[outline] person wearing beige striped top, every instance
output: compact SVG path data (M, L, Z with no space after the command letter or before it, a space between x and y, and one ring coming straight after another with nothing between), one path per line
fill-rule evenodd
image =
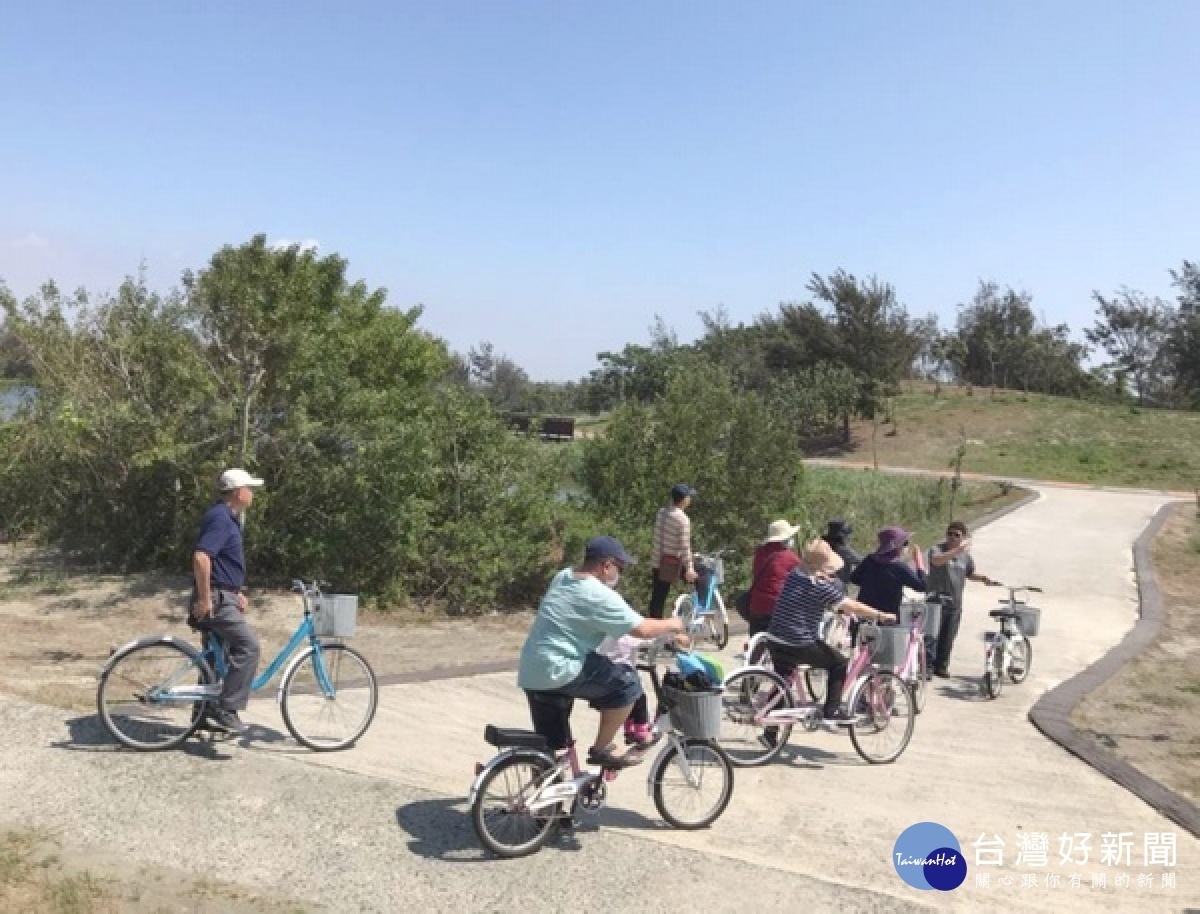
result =
M696 579L691 552L691 526L686 511L697 491L686 484L676 484L671 491L672 504L659 509L655 520L652 561L653 589L646 615L653 618L663 618L666 599L673 584L681 577L689 583Z

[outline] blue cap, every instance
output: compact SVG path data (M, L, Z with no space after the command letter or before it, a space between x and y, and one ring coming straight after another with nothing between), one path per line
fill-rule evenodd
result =
M699 494L697 490L686 484L680 483L672 487L671 494L674 501L679 501L684 498L694 496Z
M585 547L585 561L589 562L601 559L612 558L625 565L635 565L637 560L627 553L623 546L616 538L609 536L598 536L589 540Z

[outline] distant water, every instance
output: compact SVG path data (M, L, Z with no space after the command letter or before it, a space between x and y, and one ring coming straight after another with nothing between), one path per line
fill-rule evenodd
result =
M0 391L0 420L11 419L22 404L32 399L34 394L33 388L25 385L6 387Z

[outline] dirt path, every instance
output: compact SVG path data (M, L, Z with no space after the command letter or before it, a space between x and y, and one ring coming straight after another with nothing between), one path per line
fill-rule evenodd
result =
M59 708L80 711L94 708L97 672L112 649L141 636L166 632L193 637L185 623L188 581L157 575L113 576L89 574L67 575L52 564L7 546L0 548L0 663L0 691ZM365 653L379 675L386 677L416 671L510 659L517 654L530 625L530 613L491 614L467 620L426 620L418 616L388 617L362 612L354 645ZM300 620L300 602L293 594L253 593L250 615L263 643L264 659L269 659L288 639Z

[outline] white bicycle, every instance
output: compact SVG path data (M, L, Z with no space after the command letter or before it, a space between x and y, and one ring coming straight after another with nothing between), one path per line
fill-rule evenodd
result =
M991 699L997 698L1002 691L1004 679L1009 678L1015 684L1019 684L1026 679L1031 668L1033 651L1031 642L1022 629L1019 611L1027 607L1015 597L1020 592L1031 592L1042 593L1041 588L1033 586L1017 587L1007 587L1009 594L1007 605L989 612L989 616L999 620L999 630L985 634L987 641L983 679L983 691ZM995 581L995 586L1007 586Z

